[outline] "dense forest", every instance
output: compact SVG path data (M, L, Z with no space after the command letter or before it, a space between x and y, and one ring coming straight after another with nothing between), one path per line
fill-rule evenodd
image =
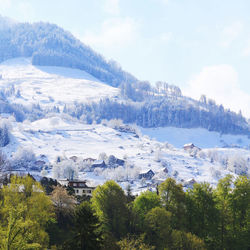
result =
M133 195L129 186L125 193L118 184L111 180L96 188L91 198L75 196L73 189L60 186L55 180L43 178L39 184L30 176L18 177L13 175L10 179L6 177L2 179L0 193L0 249L7 249L118 249L128 249L132 250L139 249L184 249L188 250L201 249L233 249L248 250L250 245L250 181L245 177L239 177L233 181L232 175L220 180L216 188L212 188L208 183L194 184L193 188L185 190L170 177L158 186L157 192L146 191L137 196Z
M155 99L148 100L147 102L138 103L126 102L121 102L109 99L101 100L97 103L85 104L76 104L65 106L63 112L67 113L74 117L76 117L87 123L95 122L99 123L104 119L110 120L113 119L121 119L125 123L133 123L143 127L162 127L169 126L185 128L197 128L199 127L207 129L210 131L216 131L222 134L242 134L249 135L250 131L249 125L245 119L241 114L237 114L224 109L223 106L218 106L215 104L196 103L196 105L189 105L186 103L190 100L182 98L174 100L165 96Z

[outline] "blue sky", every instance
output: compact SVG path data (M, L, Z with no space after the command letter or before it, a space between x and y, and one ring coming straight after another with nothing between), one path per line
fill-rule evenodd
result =
M70 31L85 43L89 45L108 59L114 59L126 70L142 80L149 80L153 83L160 80L180 86L184 93L198 99L202 93L216 100L216 102L237 111L241 109L246 116L250 118L250 1L244 0L102 0L0 0L0 14L21 21L31 22L38 21L46 21L57 24Z

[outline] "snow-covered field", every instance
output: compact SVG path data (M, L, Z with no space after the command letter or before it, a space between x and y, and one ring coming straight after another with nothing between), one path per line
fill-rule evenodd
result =
M185 128L166 127L162 128L141 128L142 133L149 136L150 138L154 138L159 141L163 142L167 142L173 145L178 148L182 148L184 144L189 143L193 143L197 146L201 148L227 147L241 147L250 149L250 136L243 135L239 135L221 134L217 132L211 131L201 128L189 128L191 129Z
M136 128L138 135L132 131L120 131L110 124L96 124L88 125L61 113L50 113L47 117L33 122L27 121L19 123L8 116L4 119L2 114L1 120L7 119L11 126L11 142L1 150L12 160L19 161L20 152L33 152L37 158L45 161L48 166L43 175L53 178L58 171L54 171L54 166L61 167L56 162L56 158L61 157L64 161L76 166L79 177L86 179L94 185L102 183L109 179L116 179L124 189L129 183L135 193L148 188L153 188L159 181L163 181L168 177L172 177L186 186L190 180L198 182L206 181L216 185L218 179L230 173L234 175L244 173L249 174L250 158L249 144L250 140L247 136L222 135L202 129L161 128L153 129ZM7 61L0 65L0 75L4 78L0 80L0 89L6 89L14 85L19 94L7 97L9 101L26 105L37 104L50 107L57 106L62 107L68 103L93 101L102 98L119 96L119 90L99 81L85 72L78 70L56 67L38 67L31 65L30 58L20 58ZM103 152L108 156L112 155L125 161L125 165L114 168L101 168L91 169L82 164L84 159L89 158L98 159ZM193 143L202 150L194 152L187 152L182 148L185 143ZM139 174L144 173L151 169L155 174L152 180L139 179ZM73 156L78 158L77 164L68 159Z
M10 101L26 105L29 104L36 104L38 103L42 106L63 106L64 104L76 102L89 102L98 100L102 98L115 96L119 95L119 90L101 82L92 76L85 72L80 70L60 67L32 66L30 58L19 58L6 61L0 64L0 75L2 75L2 80L0 80L0 89L13 86L14 85L16 89L20 91L20 97L15 96L14 95Z
M231 172L226 166L221 163L220 156L225 154L242 156L250 158L250 151L242 149L206 149L202 150L203 153L194 157L182 149L178 149L165 144L142 135L139 137L132 133L119 131L110 127L102 125L87 125L79 122L68 117L61 117L57 116L36 121L31 123L27 122L21 124L13 123L12 136L12 142L7 146L3 148L4 152L10 156L15 154L19 147L33 151L37 157L42 155L46 155L49 162L53 165L57 156L60 156L66 159L76 155L79 159L92 158L97 159L102 152L108 155L113 155L118 158L126 160L126 166L115 169L98 169L94 172L84 171L79 171L79 176L95 184L102 183L109 179L116 179L125 188L129 183L135 192L146 189L152 181L143 181L138 179L139 174L147 172L151 169L155 174L153 178L153 182L162 181L170 176L183 183L191 179L193 179L198 182L208 181L212 184L216 184L218 179L230 173L235 174L234 168ZM47 176L53 176L53 171L49 170Z

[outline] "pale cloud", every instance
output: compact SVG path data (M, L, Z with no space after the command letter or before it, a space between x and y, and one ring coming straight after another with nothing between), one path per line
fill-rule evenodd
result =
M247 43L244 49L243 50L243 54L242 52L243 56L248 56L246 57L250 56L250 38L247 42Z
M118 0L104 0L104 11L110 14L118 15L120 12L119 3L121 2Z
M113 18L107 20L103 22L101 26L101 30L97 33L89 32L85 33L81 40L85 43L91 45L95 47L122 47L127 45L134 41L137 33L138 24L137 23L134 19L130 18Z
M209 98L213 99L219 104L223 104L225 107L237 112L240 110L242 111L243 115L250 117L250 109L249 111L250 103L250 95L241 90L239 83L238 74L232 66L228 65L216 65L212 66L204 67L200 73L192 77L187 86L184 90L184 94L192 97L198 99L203 93Z
M160 0L160 2L167 5L168 3L169 5L169 0Z
M0 0L0 10L3 11L10 8L12 4L12 1L10 0Z
M21 13L23 17L25 17L27 21L33 21L33 20L35 16L35 11L33 7L30 2L26 1L23 1L19 3L17 7L18 7L19 12Z
M165 32L167 33L162 33L160 36L160 40L164 42L170 42L168 41L172 40L173 36L172 32Z
M240 21L236 21L230 25L223 28L222 27L221 33L222 39L221 37L220 45L223 47L228 48L232 43L235 40L239 37L243 30L243 23Z

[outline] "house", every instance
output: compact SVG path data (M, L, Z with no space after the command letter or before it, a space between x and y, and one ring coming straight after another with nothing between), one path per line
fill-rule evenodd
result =
M34 162L36 166L42 168L46 163L47 162L40 160L38 160Z
M72 157L68 158L74 162L77 162L78 158L77 156L70 156Z
M192 143L188 143L190 144L185 144L183 147L183 148L185 151L189 151L195 149L199 151L202 150L200 148L196 146Z
M197 183L195 179L191 178L187 180L186 180L183 185L184 187L188 188L192 188L195 183Z
M91 187L87 186L86 182L85 180L81 181L83 180L70 180L68 184L68 186L73 188L75 192L76 195L83 196L83 195L88 196L92 196L92 192L94 191L95 187Z
M96 160L96 162L95 160L91 166L91 168L98 168L96 167L105 168L106 166L105 161L103 160Z
M66 186L73 188L76 195L81 196L85 195L86 196L92 196L92 193L95 188L96 187L90 187L86 184L86 180L81 180L75 179L71 180L65 179L63 179L58 181L61 185Z
M30 169L34 171L41 171L42 169L46 164L46 162L41 160L36 160L38 161L35 161L33 165L32 165Z
M152 178L155 174L151 169L148 171L149 172L139 174L139 179L144 179L151 180Z
M107 165L110 167L114 167L123 166L125 165L125 161L121 159L117 158L113 155L111 155L108 157L108 161Z
M83 162L91 163L91 164L96 161L96 159L90 158L87 158L83 159Z

